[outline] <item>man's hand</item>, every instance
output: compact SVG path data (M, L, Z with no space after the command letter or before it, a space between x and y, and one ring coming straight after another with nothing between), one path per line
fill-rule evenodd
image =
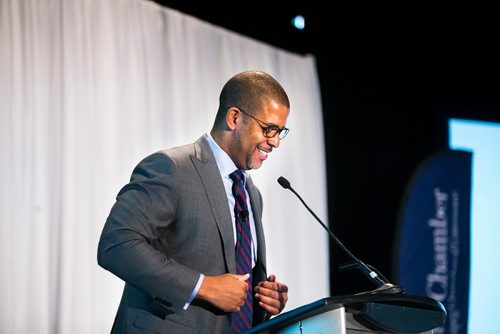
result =
M277 281L275 275L270 275L267 279L267 281L263 281L258 283L254 290L255 292L255 298L259 301L259 305L268 313L272 315L277 315L283 310L286 305L288 298L288 287L284 283Z
M216 276L205 276L202 284L197 294L197 298L204 299L225 312L236 312L240 311L240 307L244 304L247 297L247 291L249 288L247 281L249 277L249 274L244 275L226 274Z

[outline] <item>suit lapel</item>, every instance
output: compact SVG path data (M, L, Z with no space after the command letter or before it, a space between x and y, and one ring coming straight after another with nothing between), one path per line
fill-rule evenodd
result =
M226 265L226 271L236 273L236 263L234 249L234 240L232 222L230 212L228 208L226 195L222 179L214 157L206 139L203 136L194 143L195 147L195 156L191 157L193 163L199 174L204 186L216 224L222 240L224 250Z

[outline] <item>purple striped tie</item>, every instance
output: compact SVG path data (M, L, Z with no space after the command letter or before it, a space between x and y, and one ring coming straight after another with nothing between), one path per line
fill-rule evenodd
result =
M236 268L237 274L243 275L249 273L251 277L246 281L249 285L249 289L245 303L237 313L233 313L232 328L232 333L240 333L248 329L252 328L253 295L252 294L252 264L251 241L251 234L249 218L249 213L246 200L246 195L244 185L244 176L242 170L237 170L229 175L233 182L232 191L235 198L235 205L234 209L236 224L237 238L235 251L236 253Z

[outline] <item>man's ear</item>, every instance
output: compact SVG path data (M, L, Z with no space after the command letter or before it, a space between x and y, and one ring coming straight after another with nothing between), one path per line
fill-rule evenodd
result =
M226 122L229 129L234 130L237 126L237 125L240 120L241 116L241 114L238 108L234 107L232 107L228 109L226 113Z

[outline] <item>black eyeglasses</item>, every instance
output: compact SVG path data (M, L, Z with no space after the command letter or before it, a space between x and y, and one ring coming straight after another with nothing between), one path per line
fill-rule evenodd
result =
M263 131L263 135L267 138L272 138L276 136L278 133L280 140L282 140L286 137L290 130L286 127L280 128L277 126L273 124L269 124L264 122L249 114L242 109L238 108L242 113L258 122L259 126L261 127Z

